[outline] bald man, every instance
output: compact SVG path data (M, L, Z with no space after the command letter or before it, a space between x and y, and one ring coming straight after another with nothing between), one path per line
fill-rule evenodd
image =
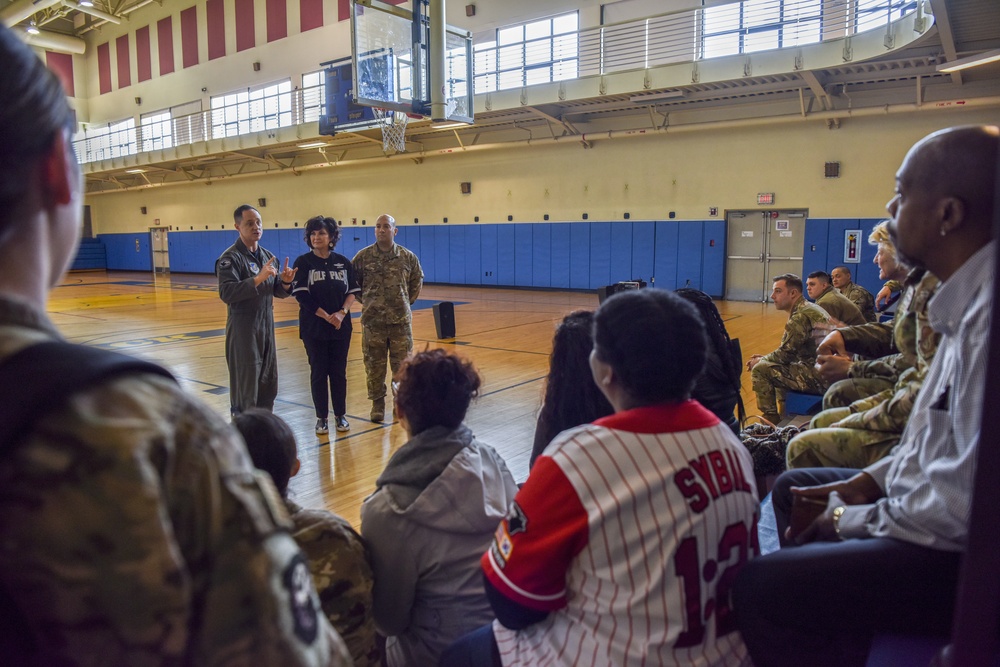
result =
M361 292L359 300L363 303L362 321L362 346L367 379L368 398L372 401L370 417L372 422L379 423L384 420L386 388L385 382L387 362L394 375L402 361L412 349L412 321L411 306L417 299L422 286L423 275L419 260L413 252L395 243L394 239L398 230L393 216L383 214L376 220L375 231L376 242L360 250L353 259L352 263Z
M791 470L777 479L772 501L783 541L806 545L782 550L749 562L737 579L733 600L738 624L757 667L780 665L863 665L874 634L941 635L950 633L960 560L966 544L986 373L996 246L991 233L1000 127L968 126L939 131L918 142L907 154L897 174L896 194L888 204L889 230L901 259L912 266L926 268L942 280L928 307L928 319L943 336L898 447L889 456L860 471L834 468ZM814 521L795 521L795 532L784 533L791 517L793 497L801 498L795 512L809 504L824 503L826 508Z
M830 275L833 286L843 295L858 307L867 322L875 322L877 318L874 308L874 297L870 292L861 286L852 282L852 276L848 267L842 265L836 267L831 271Z

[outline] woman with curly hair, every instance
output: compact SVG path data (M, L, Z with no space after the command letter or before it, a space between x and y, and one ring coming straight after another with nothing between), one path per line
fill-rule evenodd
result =
M404 361L394 382L395 415L410 439L392 456L376 483L377 489L361 507L361 533L369 545L375 577L374 610L377 628L387 637L385 656L389 667L437 665L440 652L458 637L494 618L484 591L479 561L518 489L502 458L490 447L478 441L463 421L471 401L478 396L481 380L472 362L438 348L418 353Z

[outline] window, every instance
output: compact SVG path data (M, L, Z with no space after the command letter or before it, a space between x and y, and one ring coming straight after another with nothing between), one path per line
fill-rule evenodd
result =
M579 19L577 11L566 14L498 29L495 34L491 33L474 46L475 93L482 93L575 78L579 75Z
M144 152L173 147L172 117L170 110L143 114L140 118L139 138L140 152Z
M129 118L121 121L88 127L83 134L83 150L77 154L81 164L129 155L137 153L135 119Z
M302 122L318 121L321 116L325 114L325 70L313 71L302 75Z
M744 2L706 8L702 12L701 58L707 58L817 43L825 39L833 39L879 28L913 10L917 0L848 0L844 2L832 3L821 0L747 0Z
M235 136L292 125L292 96L290 79L258 88L215 97L211 97L212 121L212 138Z

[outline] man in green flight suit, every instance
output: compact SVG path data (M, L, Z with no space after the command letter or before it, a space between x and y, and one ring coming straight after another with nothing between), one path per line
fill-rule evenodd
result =
M375 231L376 242L358 251L352 262L361 292L359 300L363 303L362 322L362 346L367 379L368 398L372 401L371 420L378 423L384 420L386 391L385 378L387 361L394 374L412 348L412 316L410 306L417 300L423 281L423 274L419 261L413 252L395 243L394 238L398 230L393 216L383 214L376 220Z

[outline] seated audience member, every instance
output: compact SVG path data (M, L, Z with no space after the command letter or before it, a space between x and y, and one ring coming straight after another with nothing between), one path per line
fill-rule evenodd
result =
M740 424L734 413L740 400L742 367L739 361L734 355L732 342L717 308L711 297L704 292L690 288L681 288L674 292L696 307L704 323L708 340L705 369L696 381L691 397L708 409L738 434L740 429Z
M874 306L874 297L868 290L852 281L852 276L849 268L842 265L834 268L830 274L832 284L837 290L855 304L867 322L874 322L877 318Z
M614 410L592 379L589 364L589 355L592 348L593 311L576 311L566 316L556 328L546 381L544 401L537 419L532 451L529 465L533 466L536 460L556 435L565 430L611 414Z
M856 400L845 407L828 408L813 417L808 430L801 432L792 439L786 451L788 468L823 467L862 468L882 458L897 444L909 418L916 398L941 337L930 325L926 306L940 283L934 275L921 269L915 269L908 280L894 320L894 341L898 350L896 368L905 367L890 387L872 395ZM837 330L818 346L818 365L829 355L847 355L843 343L845 335ZM892 364L878 360L867 364L882 363L892 368ZM856 333L849 330L845 337L856 337ZM858 328L880 327L873 323ZM856 362L857 367L867 362Z
M812 335L813 324L830 322L830 316L821 307L806 300L802 293L802 283L797 275L785 274L773 278L772 300L779 311L787 311L789 315L779 347L766 355L755 354L748 361L746 365L751 374L753 389L756 395L758 408L766 420L776 424L782 419L777 406L778 393L782 395L788 390L819 394L826 390L827 384L815 369L816 353L816 343Z
M157 666L258 665L307 666L350 664L345 647L318 610L319 600L301 562L302 553L284 529L283 512L273 505L270 484L258 484L240 438L203 402L149 364L140 370L125 359L67 344L47 314L49 288L60 284L79 244L83 212L83 181L71 141L78 126L59 80L15 32L0 23L0 267L0 366L16 380L5 382L2 422L14 432L2 438L0 513L0 663L19 666ZM15 399L31 397L41 387L68 396L51 396L43 411L14 409ZM89 384L76 385L55 369L61 357L92 373ZM110 377L107 363L124 362ZM17 417L35 417L18 429Z
M780 535L784 534L793 513L795 526L785 537L805 546L785 548L750 562L737 577L733 600L739 627L757 667L795 665L851 667L864 664L874 634L945 636L950 632L960 562L966 546L987 368L996 243L991 237L1000 129L994 126L967 126L938 131L919 141L905 157L896 177L896 194L889 203L890 231L901 259L938 276L942 282L929 305L929 321L943 336L898 447L888 456L861 471L826 468L789 471L779 477L772 497ZM802 509L820 501L822 513L812 521Z
M300 466L294 434L281 418L262 408L250 408L233 417L232 424L242 434L254 466L269 475L282 498L293 523L293 536L306 556L313 581L317 589L324 614L346 643L356 667L377 666L380 660L372 608L373 577L365 543L345 519L324 510L306 510L287 498L289 479L297 474Z
M814 338L818 332L823 332L819 342L824 348L817 350L817 367L821 375L831 385L824 395L824 409L846 407L855 401L874 395L892 388L902 372L914 366L917 358L912 354L913 346L894 339L897 324L901 326L906 322L905 318L897 320L894 316L893 321L869 323L859 326L834 328L828 325L818 324L814 326ZM868 241L878 249L872 261L880 268L880 278L892 284L905 280L910 269L897 258L896 251L888 232L888 221L883 221L873 228ZM907 331L913 332L911 319ZM899 350L908 350L910 354L902 354ZM851 359L855 355L860 355L863 359Z
M494 617L482 587L478 561L518 489L502 458L490 447L476 440L470 429L462 423L471 400L478 395L481 381L472 363L438 348L418 353L404 361L396 377L395 415L410 438L391 458L377 481L377 489L361 506L362 534L370 545L375 573L374 608L377 627L387 636L386 656L389 667L437 665L441 651L457 638Z
M756 525L757 505L750 456L725 424L689 396L704 363L707 342L700 316L692 305L668 291L649 289L619 293L606 300L597 311L591 365L594 379L615 409L615 414L560 434L535 465L482 560L486 588L498 620L455 644L441 665L678 665L741 665L747 657L728 605L728 588L740 566L757 552Z
M815 271L807 276L806 286L807 294L814 302L825 310L832 318L845 325L850 326L865 324L866 320L857 306L832 286L830 275L822 271Z

